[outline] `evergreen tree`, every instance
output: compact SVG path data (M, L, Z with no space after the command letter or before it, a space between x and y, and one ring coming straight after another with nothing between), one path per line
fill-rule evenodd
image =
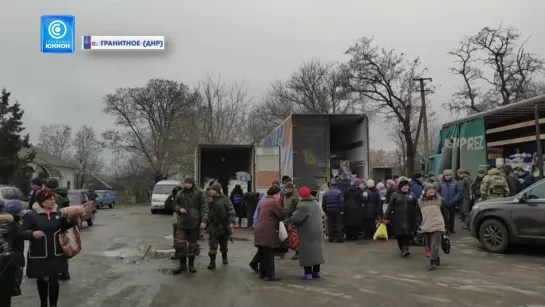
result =
M23 134L24 129L22 119L24 112L17 101L11 105L9 101L10 93L4 88L1 93L0 102L0 184L14 184L18 186L24 185L29 181L30 177L28 163L34 159L35 153L31 152L30 154L22 155L20 151L24 148L30 148L29 138L29 134Z

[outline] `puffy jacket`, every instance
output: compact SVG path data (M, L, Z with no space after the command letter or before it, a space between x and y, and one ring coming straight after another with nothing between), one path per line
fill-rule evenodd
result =
M417 199L420 198L421 195L423 191L423 186L419 182L411 181L410 186L410 191Z
M342 190L336 186L332 186L323 196L322 201L322 208L324 212L344 212L345 210L344 198Z
M441 197L446 207L453 207L457 204L460 199L461 195L458 186L457 182L454 180L448 180L450 181L443 180L437 184L436 188L437 192Z

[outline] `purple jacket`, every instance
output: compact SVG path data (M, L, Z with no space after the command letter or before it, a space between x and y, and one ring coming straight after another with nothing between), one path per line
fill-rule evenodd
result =
M333 186L323 195L322 202L322 208L324 212L337 213L344 212L345 208L343 192L337 186Z

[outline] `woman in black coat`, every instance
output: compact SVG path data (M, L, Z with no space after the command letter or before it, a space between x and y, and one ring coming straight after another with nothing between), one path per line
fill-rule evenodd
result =
M385 213L383 222L386 224L392 222L393 233L396 238L401 255L405 257L410 255L409 249L412 241L413 234L416 230L421 220L421 212L416 198L409 191L409 183L406 179L399 182L397 191L394 192L391 198Z
M362 182L356 178L353 185L349 186L344 192L345 206L346 204L345 210L344 219L346 230L346 240L357 240L361 229L363 218L364 209L363 207L362 190L359 186Z
M32 206L32 210L26 213L24 217L22 234L25 239L30 241L27 257L27 267L26 274L28 278L37 278L37 286L41 304L40 307L48 307L48 300L51 307L56 307L59 294L59 274L68 270L68 261L64 254L63 249L60 243L59 236L62 232L74 226L74 223L68 221L64 214L60 211L55 202L54 192L48 189L41 189L36 194L36 202Z
M240 185L237 184L233 189L230 195L230 200L234 207L237 220L238 220L238 227L240 228L242 224L242 219L247 217L246 209L244 207L243 195L244 193Z

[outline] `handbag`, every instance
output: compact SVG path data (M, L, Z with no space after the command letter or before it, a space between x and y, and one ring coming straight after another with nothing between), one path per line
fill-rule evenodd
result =
M281 242L283 242L288 238L288 234L285 226L283 222L281 221L280 220L279 225L278 236Z
M59 240L65 256L68 259L72 258L78 254L79 254L82 248L80 230L76 227L72 227L67 230L59 235Z
M449 254L450 253L451 245L450 239L447 234L442 234L441 244L441 248L445 254Z

